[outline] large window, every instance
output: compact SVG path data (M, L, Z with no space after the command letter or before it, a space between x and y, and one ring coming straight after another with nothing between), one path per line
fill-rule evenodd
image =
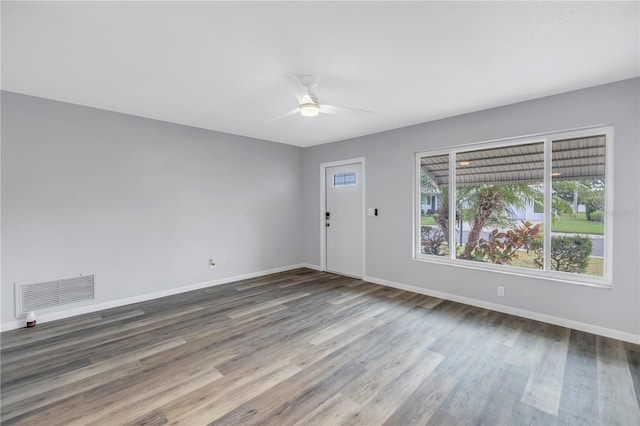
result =
M608 156L607 151L612 143L612 128L594 129L550 134L532 138L501 141L417 154L417 166L416 259L554 278L561 280L594 284L610 284L610 255L608 251L611 223L607 214Z

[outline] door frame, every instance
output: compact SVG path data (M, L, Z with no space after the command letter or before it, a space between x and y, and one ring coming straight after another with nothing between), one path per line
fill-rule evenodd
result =
M326 222L325 218L326 206L326 169L332 167L354 164L361 164L361 175L360 179L361 187L361 233L362 257L361 278L366 277L366 232L365 234L366 226L365 181L366 174L365 169L365 156L355 158L337 161L321 163L320 166L320 219L319 223L320 229L320 271L326 271Z

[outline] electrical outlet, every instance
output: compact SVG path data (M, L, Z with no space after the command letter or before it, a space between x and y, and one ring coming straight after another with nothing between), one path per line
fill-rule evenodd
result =
M504 297L505 295L505 287L503 286L497 286L497 292L498 296Z
M209 259L209 266L212 270L214 268L216 264L214 260L213 259Z

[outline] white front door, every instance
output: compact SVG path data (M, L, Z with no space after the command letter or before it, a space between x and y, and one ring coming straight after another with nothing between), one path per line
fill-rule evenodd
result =
M363 209L362 194L363 188L362 163L349 164L325 168L325 180L326 196L325 201L326 259L326 267L327 271L360 278L363 273L362 269L363 257L362 237Z

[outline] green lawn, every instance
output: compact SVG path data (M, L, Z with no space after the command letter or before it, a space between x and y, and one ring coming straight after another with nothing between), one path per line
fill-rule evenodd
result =
M604 259L599 257L590 257L588 266L585 274L589 275L598 276L602 277L604 268ZM514 266L532 269L536 269L534 261L534 255L531 253L521 252L523 253L519 253L519 258L515 260L512 264Z
M519 258L514 260L511 265L512 266L530 269L538 269L534 262L535 255L532 253L527 253L523 251L519 251ZM588 266L584 274L589 275L602 277L604 270L604 259L600 257L590 257ZM458 247L458 252L461 253L462 251L462 247ZM448 255L448 251L447 253L444 255ZM507 268L510 265L506 265Z
M436 225L435 219L431 216L421 216L421 225Z
M604 235L604 225L596 222L588 221L585 213L579 213L574 217L569 214L565 214L558 216L555 222L552 226L552 232L561 232L583 234L589 234Z

